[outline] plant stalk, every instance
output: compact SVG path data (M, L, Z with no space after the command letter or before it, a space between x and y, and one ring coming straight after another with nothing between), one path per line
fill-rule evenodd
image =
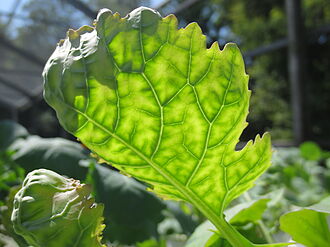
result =
M240 233L231 225L225 220L224 215L220 215L215 213L215 212L205 205L203 201L189 190L182 190L183 193L189 198L190 198L192 204L195 205L198 210L209 220L213 223L213 224L218 230L222 237L228 241L233 247L254 247L256 246L252 243Z
M272 244L270 243L274 243L274 239L273 238L263 221L261 219L256 222L258 225L267 242L267 243ZM244 195L245 198L247 202L252 201L252 199L249 194L250 193L246 192L245 191Z
M210 219L212 222L217 228L225 239L234 247L250 247L254 246L251 242L242 235L231 225L223 218L221 218L215 222L212 221L212 219Z
M260 221L257 221L257 225L258 224L260 229L264 236L267 242L270 243L270 244L275 242L275 241L269 231L266 226L262 220L258 220Z

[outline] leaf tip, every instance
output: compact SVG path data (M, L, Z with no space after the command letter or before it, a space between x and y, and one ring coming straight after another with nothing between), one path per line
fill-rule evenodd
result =
M84 26L83 26L76 30L73 29L69 29L67 32L67 36L71 42L75 40L79 39L79 38L82 34L91 32L95 29L94 28L86 25Z
M238 51L240 52L240 50L237 45L236 43L231 42L226 44L225 45L223 51L228 51L226 50L231 51L235 52Z
M177 17L173 14L171 14L167 16L162 19L166 21L167 20L172 23L172 21L177 30L178 22Z
M141 6L141 7L135 9L131 12L125 17L126 18L133 28L140 28L141 26L145 27L153 25L159 21L162 17L158 11L150 8Z
M213 42L210 48L211 50L214 49L216 51L220 51L220 47L218 41L214 41L216 42Z
M271 141L271 136L269 132L265 132L262 136L261 139L262 139L269 143L270 145Z
M95 23L101 20L103 20L107 18L108 17L113 15L112 11L106 8L101 8L103 9L100 9L97 15L96 22L94 22L94 26L95 24Z
M263 135L257 134L255 138L254 143L256 144L260 143L262 146L269 146L269 149L271 149L271 137L269 132L265 132ZM261 144L262 142L263 144Z

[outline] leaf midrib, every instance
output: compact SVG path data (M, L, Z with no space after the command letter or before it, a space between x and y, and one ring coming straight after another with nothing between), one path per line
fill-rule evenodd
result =
M172 185L182 193L187 200L198 207L214 224L220 226L221 224L221 211L219 215L214 211L195 193L188 187L191 181L194 174L198 171L199 165L194 168L192 176L189 176L188 184L187 182L185 186L158 164L154 162L152 158L157 151L160 144L161 132L158 140L156 148L153 153L150 159L139 150L124 140L113 132L110 131L101 124L97 122L93 119L89 117L86 113L79 110L67 104L72 110L83 116L90 122L121 143L135 153L168 181ZM146 76L143 72L139 72L142 76L148 83L153 93L161 112L161 116L160 123L163 128L163 122L162 109L163 107L160 103L158 96L153 87L150 80ZM190 42L190 52L189 64L188 69L187 82L184 86L190 85L194 91L196 98L198 104L199 101L195 87L189 82L190 78L191 62L192 36ZM144 48L142 34L142 28L140 26L139 34L141 50L144 66L145 66L147 62L145 59ZM204 111L200 104L199 106L200 110L209 125L208 132L208 139L214 122L217 117L216 117L211 121L207 118ZM104 39L102 39L107 51L109 54L115 66L120 73L122 71L114 59ZM231 84L231 78L230 79L224 97L223 102L216 116L220 114L225 105L224 104L227 94L229 88ZM203 155L200 159L198 164L201 164L208 149L208 140L204 148ZM233 65L232 63L231 72L232 77L233 70ZM214 58L213 56L210 65ZM85 56L82 54L83 58ZM235 57L235 54L232 56ZM208 72L210 68L208 68Z
M185 185L181 183L174 177L151 159L150 159L137 149L131 145L114 133L113 133L90 117L84 112L77 109L68 104L65 104L74 111L83 116L90 122L94 124L108 134L120 142L135 153L142 159L147 163L168 181L172 185L182 193L190 203L198 206L198 207L214 224L220 226L216 222L221 222L221 216L217 215L208 205L204 203L203 199L196 194L188 187L189 183ZM161 110L163 108L159 101L158 96L155 91L151 83L144 73L142 71L141 75L147 82L151 88L155 97ZM209 123L209 132L213 125L213 121L217 118L214 118L212 122L208 121ZM121 70L116 63L112 56L112 59L117 68L121 73ZM189 85L195 91L195 87L189 83L184 86ZM223 103L217 115L218 116L224 106ZM207 144L204 149L204 153L207 152L208 146ZM227 93L230 84L231 84L230 82L225 92ZM204 157L202 157L198 163L201 163ZM106 45L106 50L111 54ZM203 110L200 109L202 114L205 114ZM196 171L198 167L195 167L194 174ZM225 94L223 102L225 101L226 96ZM142 41L140 46L143 46ZM106 160L108 160L104 157L101 157ZM232 70L231 73L232 76Z
M85 113L79 110L64 102L63 103L72 110L79 114L83 116L90 122L94 124L99 128L117 140L137 154L141 158L166 179L172 185L182 193L189 202L198 207L200 211L204 213L216 226L221 227L222 223L221 222L222 218L218 215L207 205L203 201L203 200L187 187L183 185L176 179L167 172L163 170L159 164L155 163L134 147L132 146L117 135L111 132L93 119L91 118ZM107 160L104 156L103 159Z

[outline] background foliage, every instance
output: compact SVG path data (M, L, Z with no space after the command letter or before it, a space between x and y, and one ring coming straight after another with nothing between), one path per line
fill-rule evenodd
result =
M120 174L106 165L98 164L96 159L90 156L87 149L77 143L59 138L43 138L36 136L31 136L22 126L10 121L1 121L0 126L0 216L0 246L27 246L24 240L14 232L10 220L13 196L19 188L26 173L32 169L44 168L49 169L69 177L78 177L83 181L93 185L94 194L98 203L104 203L105 207L104 217L107 226L103 238L107 243L116 246L126 246L130 244L139 247L174 246L181 247L208 246L218 247L227 244L218 234L208 230L216 228L195 209L191 205L169 201L162 201L146 190L145 185L133 179ZM256 186L247 193L235 200L225 212L226 218L233 225L245 236L256 243L288 241L289 237L284 232L290 233L295 240L308 246L315 246L310 241L322 242L327 241L327 232L329 227L318 220L329 217L330 189L330 153L321 149L318 145L312 142L306 142L298 148L278 148L274 151L272 167L257 181ZM306 239L304 233L299 232L302 223L297 218L304 218L306 226L314 225L322 229ZM291 222L280 228L280 222ZM296 212L290 213L291 209Z

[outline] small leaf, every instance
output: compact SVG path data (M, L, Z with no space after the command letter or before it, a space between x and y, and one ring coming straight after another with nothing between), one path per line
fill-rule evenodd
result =
M220 237L217 233L214 233L211 237L207 242L204 247L230 247L233 246L229 244L225 239L221 238Z
M235 225L239 225L246 224L250 222L254 223L261 219L264 212L267 208L267 203L271 200L269 199L258 199L260 200L255 200L248 202L239 204L225 211L226 219L230 223Z
M223 210L235 198L254 185L254 181L269 167L271 155L270 135L266 134L261 138L257 136L254 143L250 141L241 151L235 151L236 145L243 130L247 125L246 121L250 95L248 88L248 77L245 72L242 56L236 45L228 43L221 52L216 42L207 50L205 37L196 23L189 24L186 28L178 30L176 17L172 15L162 18L157 11L142 7L133 11L124 18L107 10L101 10L93 28L83 27L76 31L70 30L66 39L60 43L46 64L44 71L44 98L56 111L61 124L68 131L76 136L89 148L99 156L118 169L148 183L158 195L168 199L183 200L193 204L220 229L229 227L223 220ZM238 238L232 238L234 242L245 241Z
M313 247L328 246L330 242L330 232L329 227L327 221L327 216L330 212L330 197L327 197L319 203L314 205L307 208L303 208L297 211L290 212L281 216L280 221L280 229L290 234L294 240L308 247Z
M319 160L322 156L322 151L320 147L314 142L313 142L310 141L302 143L299 147L300 151L302 157L308 160Z
M217 230L216 229L215 226L209 221L205 221L205 222L201 224L196 228L194 232L189 238L186 244L185 243L185 247L204 247L213 235L219 236L218 235L218 234L213 232Z

